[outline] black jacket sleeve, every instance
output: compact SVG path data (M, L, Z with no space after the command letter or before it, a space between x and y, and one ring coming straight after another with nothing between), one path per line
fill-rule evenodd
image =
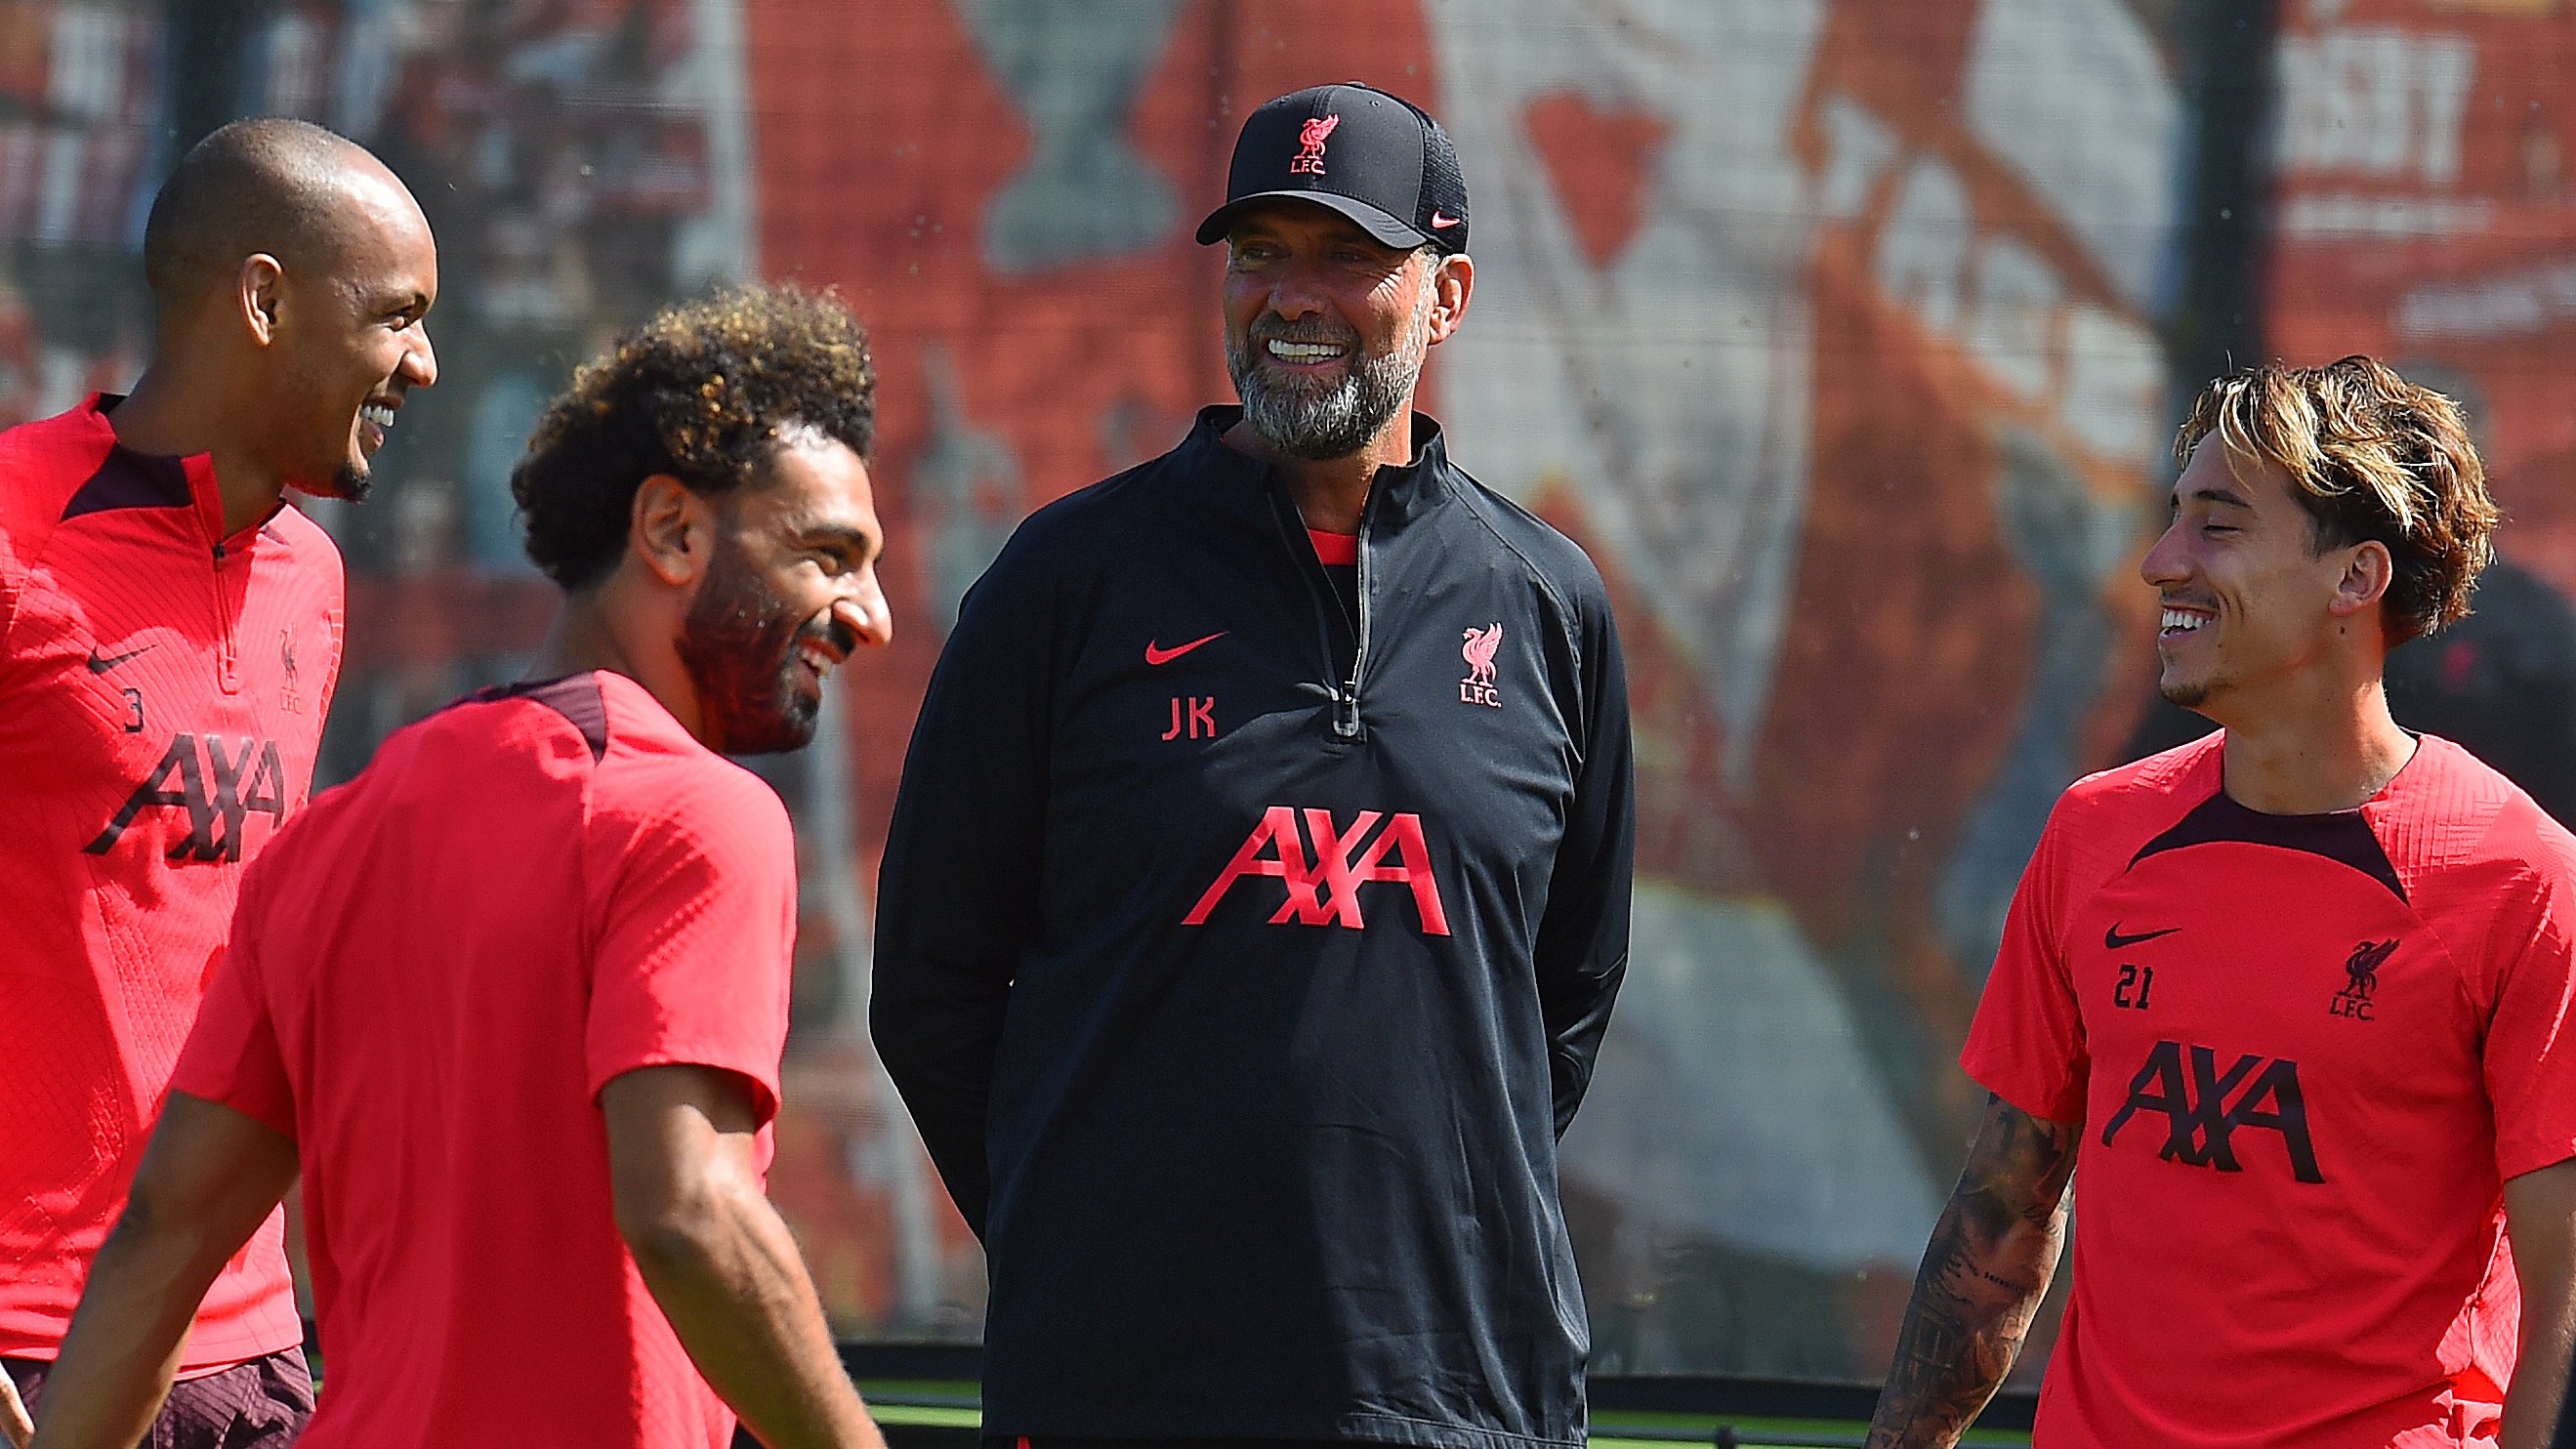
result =
M911 740L881 870L870 1010L872 1038L960 1212L980 1239L985 1231L990 1185L987 1152L987 1105L1012 982L1035 918L1048 784L1049 652L1046 608L1028 575L1028 549L1010 548L969 592L932 678Z
M1584 745L1572 806L1554 863L1548 899L1534 946L1534 967L1549 1043L1555 1132L1562 1137L1588 1088L1597 1052L1628 961L1635 830L1632 743L1627 687L1616 628L1604 598L1585 599L1581 626Z

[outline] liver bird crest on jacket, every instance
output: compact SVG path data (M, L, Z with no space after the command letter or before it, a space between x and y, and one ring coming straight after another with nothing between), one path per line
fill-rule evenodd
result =
M1471 685L1490 686L1496 677L1494 660L1503 636L1502 625L1497 622L1482 630L1470 628L1463 632L1462 656L1471 670L1464 683Z

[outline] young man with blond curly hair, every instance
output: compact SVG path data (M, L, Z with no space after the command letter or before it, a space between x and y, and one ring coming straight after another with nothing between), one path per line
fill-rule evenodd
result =
M2364 357L2318 367L2258 366L2205 388L2180 434L2169 525L2141 565L2161 601L2161 692L2223 727L2205 739L2078 782L2061 798L2023 879L1962 1063L1993 1094L1962 1180L1928 1247L1869 1444L1951 1446L2000 1381L2049 1281L2068 1220L2069 1178L2082 1180L2067 1317L2042 1390L2036 1441L2051 1446L2541 1446L2552 1429L2568 1359L2572 1219L2576 1221L2575 840L2503 777L2452 743L2395 724L2380 684L2387 651L2463 617L2498 519L2456 405Z

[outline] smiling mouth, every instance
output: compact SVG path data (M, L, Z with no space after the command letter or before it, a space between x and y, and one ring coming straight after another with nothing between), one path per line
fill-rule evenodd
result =
M802 640L796 645L795 654L796 659L813 673L818 682L827 679L846 656L834 652L826 645L810 640Z
M1273 360L1301 366L1312 365L1340 360L1348 355L1349 348L1342 344L1290 341L1271 339L1263 344L1264 354Z
M2159 633L2159 640L2173 640L2198 632L2212 617L2203 613L2169 607L2162 609Z

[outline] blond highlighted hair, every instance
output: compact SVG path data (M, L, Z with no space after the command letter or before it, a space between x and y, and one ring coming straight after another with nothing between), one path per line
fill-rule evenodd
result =
M2375 359L2356 355L2316 368L2267 363L2215 380L2201 391L2176 439L2176 460L2185 465L2200 442L2215 432L2235 469L2267 466L2285 475L2311 522L2311 549L2317 553L2374 539L2389 549L2394 574L2381 606L2391 644L2430 634L2467 615L2478 575L2493 558L2491 534L2502 518L2486 491L2483 466L2470 442L2462 412L2453 399L2407 381Z

